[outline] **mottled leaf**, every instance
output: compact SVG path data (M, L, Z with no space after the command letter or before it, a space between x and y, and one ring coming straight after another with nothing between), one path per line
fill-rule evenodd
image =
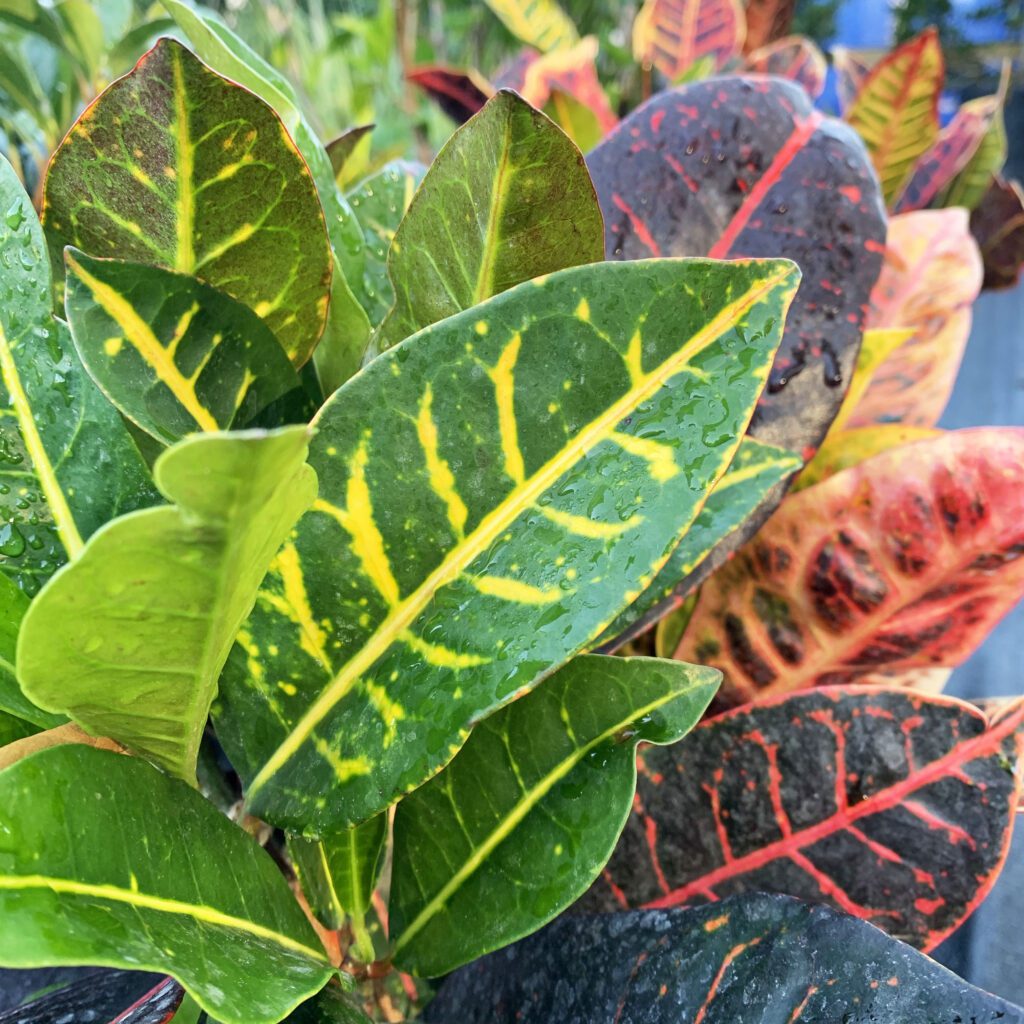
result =
M566 916L535 937L463 969L447 981L424 1015L428 1024L550 1024L554 1021L584 1021L588 1024L866 1024L870 1022L930 1024L1023 1024L1024 1010L971 986L929 958L855 918L779 895L743 894L717 905L680 911L651 911L590 917Z
M863 138L879 176L885 201L890 204L899 196L916 162L932 145L939 133L938 102L944 83L944 62L937 31L933 26L884 56L868 73L846 115L847 120Z
M915 328L882 327L865 329L853 377L843 403L834 420L824 443L845 430L855 411L864 398L874 377L895 352L914 338L917 332Z
M546 52L572 45L578 38L575 25L556 0L485 0L486 5L497 15L512 34L522 42L542 52Z
M1019 280L1024 262L1024 195L1019 182L995 176L978 206L972 211L970 221L971 232L980 248L984 265L983 287L987 289L1013 288Z
M1004 108L1010 81L1010 63L1005 61L998 93L992 97L984 97L966 102L962 108L977 117L987 120L987 128L979 144L956 178L941 195L940 202L943 206L962 206L972 210L981 202L989 186L992 176L1000 173L1008 155L1008 142L1005 125Z
M621 609L638 576L658 570L732 458L771 361L799 275L788 261L595 263L527 283L435 325L378 358L329 400L317 417L310 459L320 478L320 497L276 560L223 682L216 718L219 736L247 785L252 813L293 830L312 834L365 820L428 778L457 752L471 725L536 683L590 642Z
M744 66L745 71L779 76L796 82L802 86L811 98L816 98L824 89L827 73L827 64L823 53L813 41L803 36L789 36L750 52L745 59Z
M892 422L916 426L933 426L938 422L951 394L971 329L972 307L982 285L982 264L978 249L970 235L967 212L958 208L901 214L890 219L885 261L871 298L868 320L869 328L909 328L915 333L871 373L866 389L854 407L847 424L852 428Z
M845 47L836 46L831 49L832 64L835 71L840 111L845 114L853 104L871 69L871 65Z
M397 231L388 258L388 269L396 294L396 304L380 328L379 346L385 349L421 329L529 279L567 267L600 261L603 253L601 212L582 157L576 147L551 121L511 92L501 92L475 117L455 133L432 164Z
M21 626L17 673L27 696L48 711L65 713L97 735L109 736L192 782L199 745L221 669L272 557L316 494L316 476L305 463L309 433L300 426L277 431L207 435L187 439L161 456L155 467L156 482L172 505L146 510L116 520L93 537L74 562L55 575L32 604Z
M462 750L442 773L404 799L396 811L389 919L396 964L419 976L437 976L524 936L549 921L587 889L608 859L629 813L636 782L637 743L673 744L693 728L713 696L720 676L712 670L665 661L585 656L572 661L536 690L476 726Z
M704 585L687 631L674 654L683 660L712 664L726 673L721 696L731 704L820 685L855 681L870 672L957 665L969 655L1024 592L1024 430L1014 428L981 428L957 431L877 455L787 499L755 539Z
M177 979L203 1008L223 1024L273 1024L325 984L333 970L273 860L255 842L192 789L141 760L80 745L64 745L30 756L0 773L0 829L8 838L0 852L0 964L18 967L91 964L168 973ZM74 843L55 840L73 835Z
M369 124L354 126L328 142L325 148L337 181L340 183L343 179L346 166L358 144L375 128L375 124Z
M494 89L476 70L452 68L436 65L414 67L407 72L406 78L428 94L456 124L462 124L479 111L494 94Z
M765 46L789 34L796 6L795 0L745 0L746 36L744 42L744 52L748 53Z
M841 403L855 363L868 297L877 277L884 249L885 224L876 181L860 142L850 129L815 112L805 92L794 84L774 79L733 77L696 83L659 95L630 115L588 158L605 217L607 254L612 260L654 255L787 256L802 266L803 280L787 322L786 334L752 427L754 437L807 456L820 443Z
M277 115L260 98L213 72L175 40L164 38L129 73L114 83L82 114L50 161L44 188L43 219L55 258L70 243L96 256L111 256L153 264L196 276L249 306L267 323L297 366L308 360L324 328L332 271L331 254L316 188L301 156Z
M667 562L629 607L622 612L595 642L594 649L609 653L644 632L671 611L681 605L686 595L677 593L676 588L686 579L717 545L746 522L747 518L762 505L771 491L801 467L801 460L792 453L745 437L727 472L714 488L693 524L689 526Z
M122 421L82 368L66 326L52 317L50 277L43 234L30 201L9 163L0 159L0 207L7 212L0 224L0 249L5 255L3 300L0 304L0 406L4 415L0 417L0 569L31 596L67 558L76 555L93 532L113 517L151 503L157 498L145 464Z
M1007 855L1021 780L1013 771L1022 737L1023 704L992 728L979 710L956 700L888 688L834 687L751 705L706 721L682 744L669 750L646 750L634 811L604 875L580 906L587 909L662 908L699 904L744 891L780 892L812 902L826 902L926 951L934 948L978 906L990 890Z
M739 0L645 0L633 24L633 50L636 60L647 66L656 67L669 81L674 81L700 59L709 56L713 57L716 70L741 52L745 34L745 19Z
M194 277L158 267L114 259L95 259L69 247L65 253L67 276L65 302L70 329L83 364L110 400L132 421L164 444L171 444L196 431L216 431L251 422L260 411L289 392L302 390L300 381L283 348L263 320L246 306Z

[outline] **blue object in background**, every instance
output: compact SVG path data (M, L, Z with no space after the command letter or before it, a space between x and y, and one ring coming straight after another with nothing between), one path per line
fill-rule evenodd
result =
M894 43L895 19L892 0L845 0L836 13L836 35L834 39L824 41L826 47L839 44L852 49L889 49ZM997 13L984 17L970 17L976 12L992 5L991 0L953 0L954 13L952 19L953 25L967 44L981 46L1011 41L1020 34L1009 31L1004 14Z

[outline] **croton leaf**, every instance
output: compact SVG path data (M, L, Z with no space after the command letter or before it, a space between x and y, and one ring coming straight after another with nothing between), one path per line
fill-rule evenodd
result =
M19 638L17 673L27 697L48 711L65 713L97 735L108 736L149 757L188 781L194 780L198 749L219 675L235 637L250 610L270 560L316 493L316 475L305 463L309 432L302 426L277 431L204 435L190 438L164 453L154 466L157 485L173 505L144 510L114 521L92 538L75 561L56 574L35 599L23 621Z
M396 294L395 306L381 326L379 344L384 349L421 329L476 304L525 280L567 267L600 261L603 255L602 218L597 199L579 150L551 121L512 92L502 91L448 141L429 169L397 231L388 258L388 269Z
M840 111L845 113L849 110L861 89L872 67L844 46L836 46L831 49L832 64L836 74L836 80Z
M0 708L0 747L4 747L35 734L39 731L39 727L22 718L18 717Z
M605 864L629 813L636 783L637 743L672 744L692 729L712 699L720 678L714 670L665 661L584 656L570 662L539 688L478 725L458 755L443 772L400 802L396 812L389 920L396 964L420 976L437 976L537 929L585 892Z
M56 259L67 243L97 256L113 256L157 265L201 278L252 308L267 323L297 366L308 359L324 329L332 271L331 252L317 191L305 163L277 115L260 98L213 72L174 39L162 39L126 76L113 83L80 117L51 159L44 187L43 221Z
M574 23L555 0L485 0L486 4L501 20L513 35L522 42L542 52L552 51L576 43L578 36Z
M722 696L732 704L787 691L851 681L872 671L958 665L1021 596L1024 571L1024 428L980 428L951 432L877 455L816 485L789 496L755 540L704 585L676 657L713 665L725 671Z
M916 162L932 145L939 133L938 104L945 77L944 62L937 30L932 26L882 58L868 73L846 115L847 120L863 138L879 176L885 201L889 204L899 196Z
M713 58L715 69L719 69L742 50L746 25L743 10L738 0L646 0L633 24L633 50L636 60L645 65L655 67L670 80L674 81L700 59L709 56Z
M52 317L51 285L44 237L30 200L9 163L0 158L0 207L7 212L0 222L0 249L7 254L4 276L6 290L0 306L0 402L5 415L0 418L0 569L28 594L33 594L68 557L78 554L87 538L112 517L152 503L156 498L145 463L121 419L82 369L66 326Z
M799 273L789 261L663 261L577 267L525 284L435 325L380 356L334 395L318 414L310 458L320 477L320 496L272 567L240 648L221 683L217 732L247 785L252 813L292 830L313 835L368 818L432 775L458 751L469 726L533 685L592 640L621 609L638 576L658 569L733 457L778 341Z
M340 182L344 179L346 167L352 157L357 145L373 131L375 124L371 123L352 127L328 142L325 148L335 175L336 181Z
M581 905L586 909L663 908L701 903L744 891L771 891L830 904L920 948L931 950L969 915L991 889L1007 853L1021 781L1014 769L1023 737L1024 703L990 727L981 711L957 700L889 688L830 687L748 706L708 720L677 748L646 751L634 811L604 875Z
M971 329L973 303L981 289L983 270L979 250L970 235L967 211L959 208L901 214L890 219L885 261L871 298L868 323L871 328L908 328L915 332L870 374L866 390L853 409L847 424L853 428L893 422L916 426L935 426L949 400Z
M38 708L26 697L17 680L15 666L17 640L22 620L29 606L29 599L13 580L0 573L0 712L42 728L48 728L61 724L65 719L61 716L52 715ZM13 737L9 730L5 735L12 736L3 742L10 742Z
M801 460L792 453L745 437L728 470L715 487L695 521L687 529L666 563L629 607L622 612L595 642L594 648L603 652L613 651L643 632L683 602L685 595L676 593L676 587L689 576L717 545L746 522L749 515L762 505L770 491L801 468Z
M1019 182L1006 180L999 176L995 176L977 207L971 212L970 225L971 231L981 250L984 266L983 286L987 289L1011 288L1019 281L1024 263L1024 195Z
M745 71L779 76L796 82L804 88L812 99L818 97L824 89L828 69L824 55L813 41L803 36L789 36L750 52L744 62Z
M114 259L95 259L70 247L64 252L67 274L65 302L70 329L83 364L111 401L136 424L163 443L172 444L191 432L226 430L233 425L249 423L264 408L287 393L302 390L299 378L287 355L265 322L245 305L192 276L149 265Z
M80 745L63 745L39 752L0 772L0 827L7 839L0 851L0 964L18 967L92 964L163 972L176 978L202 1007L223 1024L275 1024L297 1004L321 988L334 971L273 859L197 792L141 760ZM75 843L55 842L53 837L70 835Z
M969 985L927 957L864 922L824 906L811 906L785 896L752 893L732 897L720 904L683 910L634 912L599 916L565 916L536 936L467 967L448 979L424 1015L428 1024L548 1024L553 1021L585 1021L589 1024L808 1024L812 1022L928 1022L932 1024L1023 1024L1024 1010Z
M1005 164L1008 153L1008 142L1005 125L1004 108L1010 80L1010 66L1008 62L1004 65L999 91L995 96L978 98L965 103L962 108L987 121L987 130L970 158L942 194L940 200L942 206L962 206L972 210L980 203L987 190L993 175L997 175Z
M479 111L494 94L494 88L474 69L460 69L437 65L412 67L405 76L431 97L456 124L462 124Z
M612 260L654 255L786 256L799 263L805 275L787 322L784 341L753 423L752 432L759 440L808 455L821 441L841 403L855 363L868 299L882 262L886 229L876 181L858 137L849 128L816 114L806 93L797 85L776 79L733 77L696 83L658 95L623 121L587 158L605 216L607 254Z
M746 28L746 36L744 42L744 52L749 53L788 35L795 11L796 5L795 0L745 0L744 9Z

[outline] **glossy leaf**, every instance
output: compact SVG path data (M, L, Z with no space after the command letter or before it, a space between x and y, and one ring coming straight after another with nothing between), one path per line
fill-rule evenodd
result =
M882 184L883 195L887 203L893 202L900 194L917 160L928 150L939 134L938 102L944 83L944 62L936 28L930 28L882 58L870 71L846 114L846 119L864 139Z
M1024 195L1019 182L1006 180L996 175L992 180L980 203L972 212L970 220L971 232L980 247L984 265L983 286L987 289L1011 288L1019 281L1024 263Z
M373 123L352 127L330 141L325 148L337 181L342 182L346 167L359 143L376 127Z
M115 256L195 275L249 306L267 323L297 366L308 359L324 328L332 273L331 254L316 188L305 165L279 118L261 99L210 70L178 42L165 37L129 73L114 83L82 114L51 159L44 188L43 220L55 254L71 243L95 256Z
M156 482L172 504L118 519L95 535L75 561L54 577L33 603L21 626L17 673L26 694L42 708L67 714L96 734L111 737L192 782L199 745L221 669L270 562L300 514L312 503L316 493L316 476L305 463L309 433L294 426L275 432L200 436L184 441L160 457L155 468Z
M677 593L676 589L725 538L743 525L751 514L763 504L771 491L802 467L800 459L791 453L745 437L728 470L715 487L695 521L686 531L666 563L628 608L623 611L595 642L595 649L609 653L645 631L665 615L682 604L687 593Z
M44 238L30 200L9 164L0 159L0 206L7 212L0 224L0 247L9 257L4 272L5 294L0 306L0 400L4 414L0 419L0 569L31 596L68 557L76 555L93 532L113 517L151 503L156 497L145 464L121 419L82 369L66 326L51 316L50 278Z
M542 52L552 51L571 45L577 41L578 37L575 25L556 0L485 0L486 4L500 19L509 31L522 42Z
M880 368L900 349L916 336L915 328L884 328L865 329L852 381L839 411L834 419L825 443L831 438L844 431L857 408L861 403Z
M803 36L789 36L752 51L746 57L744 67L746 71L779 76L796 82L802 86L812 99L818 97L824 89L827 73L827 64L823 53L813 41Z
M5 926L0 932L0 964L22 967L70 964L96 964L167 973L176 978L205 1010L224 1024L273 1024L322 987L333 971L274 861L250 838L189 787L140 760L73 744L39 752L0 773L0 826L8 839L0 853L0 908ZM73 835L73 844L58 840Z
M12 579L0 573L0 713L43 728L59 725L64 721L63 717L51 715L38 708L24 695L16 678L15 663L17 639L22 620L29 606L29 600ZM2 742L10 742L12 738L21 738L11 732L12 726L8 725L6 735L12 737Z
M680 911L652 911L590 917L566 916L532 939L465 968L448 980L425 1013L427 1024L549 1024L554 1021L585 1021L589 1024L814 1024L821 1022L916 1022L932 1024L1023 1024L1024 1010L971 986L925 956L855 918L779 895L743 894L717 905Z
M123 260L95 259L69 247L65 254L67 277L65 299L68 320L78 353L87 370L118 409L157 440L169 445L196 431L215 431L250 422L259 412L286 393L301 389L300 381L283 348L262 319L241 303L190 275Z
M53 728L33 732L8 744L0 749L0 772L23 759L50 748L70 744L81 744L120 754L125 754L125 748L108 738L91 736L75 724L70 722Z
M864 311L883 259L885 224L876 181L859 139L848 127L817 115L803 89L776 79L731 77L692 84L659 95L632 114L587 158L605 216L607 254L610 259L633 259L649 255L786 256L800 264L804 278L787 322L785 338L751 429L757 439L809 456L820 442L839 408L852 373L864 323Z
M222 684L216 719L220 738L248 786L248 806L263 819L311 835L367 819L432 775L456 753L471 725L532 686L591 641L621 609L637 577L659 568L732 459L776 346L798 273L788 261L652 261L573 268L521 286L430 328L375 360L329 400L317 417L310 459L320 478L320 498L276 560Z
M437 321L471 307L525 280L567 267L600 261L603 254L601 211L580 152L556 126L512 92L501 92L474 118L454 134L431 165L396 234L388 258L388 269L396 294L396 304L380 328L380 346L384 349Z
M826 902L926 951L935 947L975 909L992 887L1007 854L1021 780L1011 769L1023 738L1024 704L991 728L981 711L957 700L887 688L834 687L751 705L706 721L678 748L646 751L633 814L605 873L582 904L588 909L686 906L746 891L779 892L813 902Z
M1005 125L1004 108L1010 81L1010 66L1008 61L1004 66L998 93L992 97L983 97L965 103L962 108L987 121L987 128L979 144L956 178L942 194L940 201L943 206L962 206L973 210L983 199L993 175L999 174L1005 164L1008 153L1008 142Z
M633 50L636 60L645 65L655 67L670 81L674 81L700 59L711 55L716 71L742 50L745 33L745 21L742 8L737 0L645 0L633 24Z
M850 428L895 422L913 426L933 426L938 422L950 397L971 329L972 307L982 285L982 264L978 249L970 235L967 213L961 208L901 214L890 219L885 261L871 298L868 323L871 328L909 328L915 333L872 372L865 392L857 401L848 421Z
M832 64L836 74L836 81L840 110L844 114L850 110L872 67L844 46L836 46L831 49Z
M607 860L628 816L636 782L637 743L673 744L693 728L714 695L720 677L712 670L664 661L587 656L573 660L539 688L478 725L456 758L442 773L401 801L396 812L389 920L396 964L420 976L437 976L534 931L574 901L592 883Z
M757 537L705 585L676 657L711 664L725 672L722 695L730 704L820 685L851 682L870 672L957 665L965 659L1020 597L1024 579L1024 429L982 428L952 432L875 456L787 499Z
M33 735L39 731L39 727L22 718L18 717L0 708L0 748L4 748L13 743Z
M494 88L477 72L471 69L459 69L436 65L414 67L407 72L406 78L429 95L456 124L462 124L479 111L494 94Z
M748 53L772 43L788 35L795 11L796 4L795 0L746 0L745 7L746 36L744 42L744 53Z

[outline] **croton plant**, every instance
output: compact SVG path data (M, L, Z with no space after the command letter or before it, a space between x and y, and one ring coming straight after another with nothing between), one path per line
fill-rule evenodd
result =
M587 156L540 107L553 98L494 89L427 167L392 163L346 193L337 184L347 147L321 145L288 82L208 12L163 0L176 28L83 111L51 157L35 204L8 163L0 164L0 359L4 403L0 431L0 959L0 1022L323 1024L377 1021L698 1024L818 1021L1024 1021L1024 1012L955 978L926 956L989 892L1006 854L1017 804L1024 701L981 710L938 694L948 670L967 657L1024 590L1024 430L938 431L985 271L966 208L1002 162L962 165L936 189L933 171L952 128L907 159L906 133L879 141L870 99L936 58L929 34L867 74L845 124L813 109L814 54L801 51L801 76L777 53L759 54L742 75L701 78L661 92L623 119L600 106L601 139ZM743 17L733 3L647 2L637 27L655 40L642 55L669 78L726 64ZM511 27L548 52L521 63L572 72L576 30L554 3L491 3Z

